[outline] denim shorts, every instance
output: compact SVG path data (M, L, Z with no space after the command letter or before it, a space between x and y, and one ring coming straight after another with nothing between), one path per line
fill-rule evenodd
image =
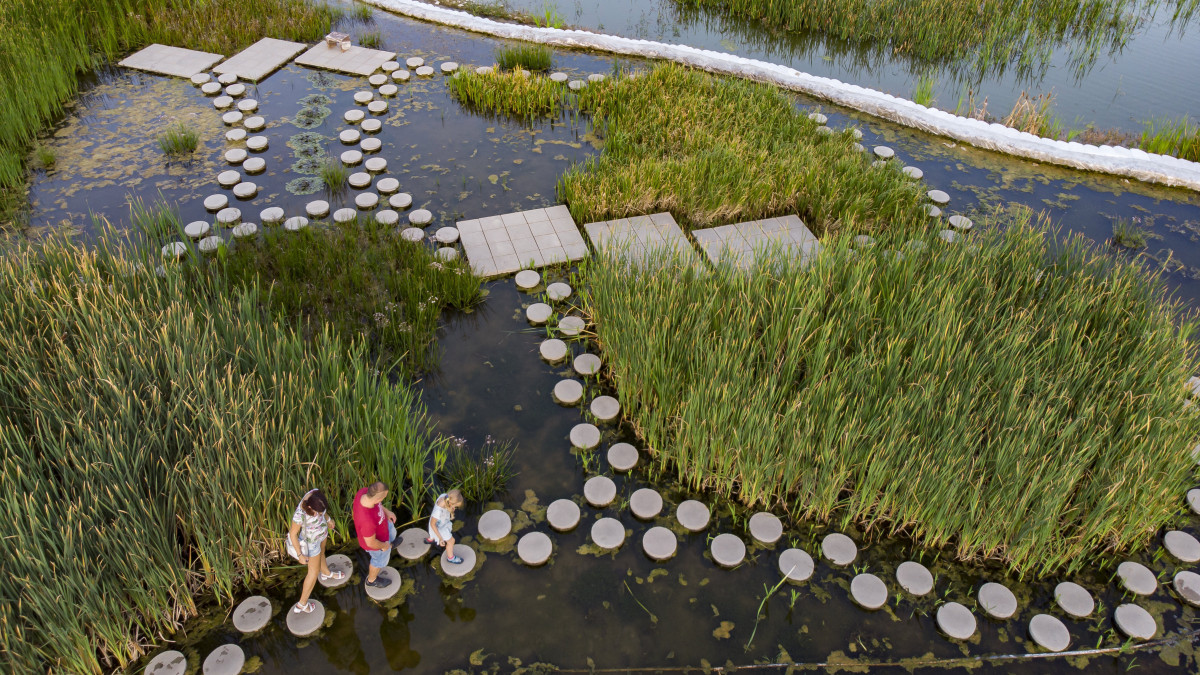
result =
M396 537L396 530L394 524L389 522L388 527L388 547L383 550L368 550L370 562L370 566L380 568L386 567L391 557L393 543Z

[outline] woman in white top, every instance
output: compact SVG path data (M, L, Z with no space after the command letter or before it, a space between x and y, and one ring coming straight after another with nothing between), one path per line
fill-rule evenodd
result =
M304 495L294 513L287 540L289 552L302 564L307 565L308 571L303 583L301 597L293 608L294 612L312 613L316 606L309 599L318 579L345 579L345 573L341 571L331 572L325 559L325 548L329 530L335 527L335 521L327 515L328 506L326 498L319 489L313 489Z
M452 522L455 510L465 502L460 490L455 489L442 494L436 499L428 527L429 537L425 541L429 544L436 544L446 548L446 557L448 562L454 564L461 564L463 561L461 557L456 557L453 551L455 540L452 535Z

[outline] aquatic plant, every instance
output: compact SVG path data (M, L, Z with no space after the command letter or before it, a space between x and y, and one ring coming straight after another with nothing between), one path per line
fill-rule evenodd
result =
M40 143L35 149L34 154L39 167L45 170L52 169L56 163L57 157L53 148Z
M377 49L383 46L383 41L382 34L378 31L372 31L359 34L358 38L358 42L360 46L373 49Z
M373 8L369 5L360 2L355 4L353 9L347 14L348 18L362 22L369 22L373 20Z
M1167 119L1147 122L1136 146L1148 152L1170 155L1200 163L1200 124L1191 121L1189 117L1185 116L1175 120Z
M180 157L193 153L199 145L199 134L195 129L182 123L178 123L168 128L158 136L157 143L160 150L169 157Z
M294 162L290 167L293 172L313 176L319 175L326 163L326 158L320 157L304 157ZM318 177L317 180L322 180Z
M304 176L290 181L285 185L285 189L290 193L296 195L304 195L315 194L325 188L325 184L320 178L311 176Z
M1021 131L1048 138L1057 138L1061 130L1061 126L1055 119L1051 108L1055 97L1051 92L1032 97L1022 90L1009 115L1002 120L1002 124Z
M0 672L98 673L124 669L196 613L197 596L228 602L280 560L280 537L301 494L315 484L323 487L340 521L356 488L378 478L392 485L394 505L420 508L435 459L446 441L429 436L428 418L413 391L381 374L365 340L345 340L318 321L299 331L264 314L271 293L250 275L235 284L192 263L163 263L156 247L145 251L114 235L83 248L56 234L43 243L19 241L0 254L0 338L6 366L0 370L0 495L5 516L0 522L0 538L19 555L6 556L0 584Z
M1145 248L1147 241L1147 231L1141 227L1141 218L1135 216L1131 221L1119 217L1113 225L1111 242L1112 246L1134 249Z
M495 52L495 63L504 70L512 70L520 68L535 72L549 70L552 65L552 58L551 51L546 47L542 45L522 43L518 45L500 47Z
M330 139L319 133L309 131L295 134L290 137L286 143L288 147L292 149L294 156L299 158L320 156L326 154L326 145Z
M333 101L332 97L324 94L314 93L305 96L298 101L301 106L308 107L317 107L330 105Z
M164 241L169 238L180 237L183 232L183 224L177 207L168 204L161 200L148 204L141 198L137 197L130 202L130 220L136 231L154 241ZM99 229L103 229L104 225L103 220L96 223Z
M795 519L831 520L843 527L853 520L880 536L902 531L931 548L950 547L960 558L1002 559L1021 575L1092 566L1099 554L1143 547L1177 511L1194 469L1187 455L1200 435L1200 414L1184 382L1197 371L1197 317L1168 294L1163 277L1146 273L1140 261L1115 259L1079 236L1060 241L1024 212L1003 219L979 218L969 244L947 244L925 228L880 231L875 246L849 254L851 231L822 239L823 253L806 268L793 261L765 258L749 275L724 266L711 273L676 259L640 271L602 255L583 269L582 297L626 413L660 470L675 471L688 489L704 489L755 508L779 509ZM914 237L928 248L904 243Z
M560 15L555 6L548 2L543 5L541 13L532 15L526 18L532 21L535 26L562 29L566 24L565 19Z
M515 446L510 442L500 442L489 435L478 452L470 450L465 439L459 438L451 439L446 461L439 473L444 488L459 488L468 502L479 504L492 500L495 496L503 493L508 482L517 475L515 468Z
M921 75L918 79L917 83L912 94L912 101L916 103L927 107L932 106L934 100L934 90L935 82L934 78L928 75Z
M451 94L462 103L470 108L504 114L523 119L557 115L564 107L571 96L565 87L544 77L526 77L514 71L496 71L480 74L472 70L462 70L449 79L448 84ZM603 87L611 86L604 83L598 83Z
M324 183L331 194L337 194L343 192L347 186L347 181L351 170L335 157L326 157L320 167L318 174L320 178Z
M301 129L313 129L322 125L332 112L328 106L320 105L302 107L290 120L291 124Z
M515 18L515 14L506 6L504 2L498 0L490 2L481 2L473 0L448 0L445 4L480 17L498 19L511 19Z

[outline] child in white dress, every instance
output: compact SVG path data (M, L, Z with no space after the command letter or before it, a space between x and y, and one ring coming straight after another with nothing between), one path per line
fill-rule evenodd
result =
M452 534L452 522L455 510L465 502L460 490L454 489L440 495L435 501L428 527L429 538L424 541L429 544L436 544L446 548L447 562L460 565L463 561L461 557L455 556L453 551L455 540Z

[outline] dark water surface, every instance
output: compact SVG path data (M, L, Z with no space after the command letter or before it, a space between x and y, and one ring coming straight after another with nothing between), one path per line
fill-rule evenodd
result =
M790 659L801 662L853 661L877 664L870 672L891 673L958 669L979 672L1122 673L1132 665L1148 673L1196 672L1197 662L1190 642L1133 655L933 665L936 661L1030 652L1025 626L1037 612L1053 613L1051 591L1060 578L1009 580L997 566L960 564L900 540L875 543L848 529L862 549L855 568L839 570L819 561L813 580L774 592L755 625L761 600L778 581L777 552L795 544L815 554L827 528L820 523L791 523L775 549L751 549L747 563L734 570L718 569L706 555L708 537L727 530L744 535L745 515L702 496L718 516L707 533L681 536L679 552L668 563L652 563L640 550L640 535L654 524L636 521L621 504L651 478L639 470L625 477L609 471L602 452L618 439L633 440L626 429L608 427L598 453L571 453L568 432L584 418L579 409L556 406L549 392L568 369L541 362L537 349L546 332L526 324L523 307L539 298L518 292L510 278L488 283L489 297L474 312L449 317L440 337L441 367L417 385L439 430L480 446L488 435L517 442L518 476L501 502L529 530L547 531L540 510L557 498L579 498L588 475L613 475L620 492L613 508L583 508L584 520L573 533L552 534L556 552L548 566L532 570L518 562L510 543L485 548L474 577L457 586L442 580L429 560L398 566L411 589L399 606L382 607L365 598L360 575L342 590L315 594L333 615L332 624L311 639L297 640L284 630L284 608L261 634L245 638L233 631L225 609L211 608L179 638L195 665L216 645L234 641L261 664L258 673L437 672L486 667L507 671L540 662L577 670L751 665ZM219 190L214 177L223 168L224 129L209 100L186 81L114 71L92 86L47 142L60 152L60 167L33 183L34 229L69 228L92 234L88 209L120 226L128 222L128 197L178 201L184 222L208 217L200 201ZM529 125L478 115L456 104L440 77L401 85L385 116L382 153L416 207L432 209L436 224L553 204L556 177L570 164L598 151L586 141L586 120ZM1151 252L1176 264L1167 279L1180 296L1193 301L1200 292L1200 196L1012 160L826 107L831 126L859 125L866 145L889 144L902 161L922 167L929 185L951 193L951 212L973 213L987 204L1016 202L1047 210L1062 226L1104 241L1115 217L1141 217L1152 226ZM288 139L302 131L287 122L311 94L329 95L331 114L318 129L332 152L345 149L335 138L355 91L370 89L365 79L311 71L292 64L251 90L268 125L267 175L253 178L263 189L257 198L239 204L246 219L257 222L258 210L279 204L292 216L318 195L295 195L284 186L298 177ZM368 29L381 31L386 49L438 63L489 64L499 41L378 14ZM1016 618L1001 623L980 617L980 636L963 645L939 636L931 616L939 601L955 600L974 608L975 591L986 580L1005 580L1017 594L1021 607ZM895 592L894 568L905 559L922 559L939 578L929 598L896 597L878 613L859 610L847 596L855 572L874 572ZM1109 580L1113 570L1096 568L1069 577L1091 589L1101 603L1092 621L1069 621L1073 649L1120 646L1108 617L1123 597ZM204 147L190 166L167 166L152 144L158 128L184 117L202 131ZM1156 615L1169 634L1197 628L1197 610L1182 605L1165 585L1140 604ZM597 555L588 544L589 524L598 516L619 517L632 535L615 555ZM555 67L583 74L614 70L610 56L556 51ZM668 526L684 494L668 479L656 482L668 502L660 523ZM1137 557L1167 578L1177 569L1156 546ZM477 548L474 523L483 505L469 505L457 536ZM294 603L298 582L267 590L281 609ZM1200 534L1200 520L1180 516L1179 527ZM575 355L587 349L586 342L574 342Z

